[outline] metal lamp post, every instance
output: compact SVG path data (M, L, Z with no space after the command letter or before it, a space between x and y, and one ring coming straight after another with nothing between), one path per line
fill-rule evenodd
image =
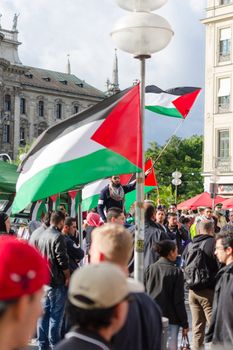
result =
M145 60L151 57L151 54L159 51L166 47L172 38L173 32L168 22L163 17L149 12L157 9L166 3L168 0L117 0L118 5L124 9L132 11L132 13L120 19L115 25L111 34L113 40L118 48L134 55L134 57L140 60L141 79L140 100L140 108L142 135L142 160L144 165L144 122L145 100ZM144 172L142 172L137 174L137 179L136 190L137 194L136 201L136 208L135 243L135 251L134 256L135 260L134 267L134 278L140 281L143 281L144 264L144 210L143 206L144 196Z

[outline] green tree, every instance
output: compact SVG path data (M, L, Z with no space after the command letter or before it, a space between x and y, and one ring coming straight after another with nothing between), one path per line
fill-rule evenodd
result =
M202 167L202 157L203 137L194 135L190 138L182 139L176 136L173 136L166 148L163 150L164 146L160 146L155 142L151 143L150 147L146 152L146 159L151 158L155 161L154 167L159 186L160 187L166 186L167 187L171 185L172 178L172 174L176 169L182 173L182 184L178 186L178 202L190 198L199 193L203 192L203 179L201 175ZM173 195L176 186L172 186Z
M29 150L31 148L31 144L26 144L25 146L21 147L19 147L18 152L18 154L16 158L13 163L16 165L19 165L21 163L21 159L20 159L22 155L26 154Z

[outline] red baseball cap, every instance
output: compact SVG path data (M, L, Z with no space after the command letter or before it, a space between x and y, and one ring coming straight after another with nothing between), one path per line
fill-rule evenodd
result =
M31 246L25 241L21 241L9 235L0 235L0 301L5 301L18 298L24 295L29 295L39 290L44 284L48 284L50 277L48 265L47 261L42 256L35 248Z

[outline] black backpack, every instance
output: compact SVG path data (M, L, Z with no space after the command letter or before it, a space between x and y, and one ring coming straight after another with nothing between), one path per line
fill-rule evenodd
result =
M199 242L193 243L189 243L187 255L186 254L184 265L184 278L188 287L191 289L202 289L208 286L211 279L210 272L207 265L206 260L207 256L203 250L206 241L204 241L200 244Z

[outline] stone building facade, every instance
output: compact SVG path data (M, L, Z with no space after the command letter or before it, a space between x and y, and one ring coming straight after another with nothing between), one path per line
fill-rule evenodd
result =
M207 0L207 15L203 22L206 28L206 47L205 70L205 113L204 136L204 182L205 190L209 191L211 184L215 184L215 193L222 195L229 196L233 194L233 47L232 43L233 27L233 0Z
M22 43L18 42L17 17L15 14L12 30L7 30L0 27L0 153L6 153L13 159L17 156L19 147L31 142L41 134L45 129L54 124L95 104L104 99L105 94L74 75L70 73L70 66L68 61L68 69L67 73L57 72L49 70L26 66L21 63L18 54L18 46Z

